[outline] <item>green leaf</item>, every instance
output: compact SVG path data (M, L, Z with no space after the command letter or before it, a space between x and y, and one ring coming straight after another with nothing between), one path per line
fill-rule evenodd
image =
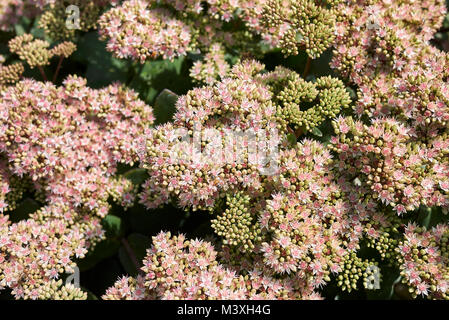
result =
M95 246L93 250L89 251L85 258L77 261L77 265L82 272L90 269L94 267L103 260L108 258L116 254L120 246L120 241L115 238L110 239L106 238L108 239L102 241Z
M30 198L26 198L21 202L17 205L16 209L14 210L10 213L11 221L13 222L17 222L21 220L27 219L31 213L32 213L39 209L41 206L39 203L34 200Z
M17 36L24 35L22 34L28 33L27 30L32 27L30 19L24 16L22 16L18 22L14 25L14 29Z
M351 87L346 87L346 89L348 92L350 96L350 98L354 100L355 98L356 100L357 95L354 89L350 88Z
M328 49L318 58L312 61L310 73L318 77L330 75L336 76L335 75L334 71L330 68L330 62L332 58L332 50Z
M447 14L446 15L443 22L443 27L445 28L449 27L449 13ZM446 4L449 5L449 3Z
M81 271L87 270L93 267L101 261L107 258L116 254L120 246L119 238L124 234L124 230L122 220L120 217L110 214L102 220L102 224L106 232L106 239L97 244L92 251L89 252L84 259L80 260L77 264Z
M419 218L418 216L418 221L421 226L428 228L432 217L432 209L428 207L422 207L418 212Z
M184 61L184 57L179 57L172 61L168 60L163 60L147 61L144 65L141 71L140 76L144 79L151 79L155 78L158 74L166 72L170 72L174 73L178 75L181 74L182 66Z
M290 133L287 135L287 139L289 143L293 146L296 145L297 141L297 140L296 136L292 133Z
M98 88L106 86L116 81L125 82L127 78L128 68L128 64L126 60L121 60L113 57L111 53L106 50L106 43L99 40L97 32L90 32L83 36L77 43L77 51L72 55L72 59L88 65L84 76L88 82L88 86L95 88Z
M441 207L435 207L431 208L427 207L421 207L418 211L418 216L417 220L420 225L424 226L428 229L435 227L437 224L446 222L448 218L448 215L443 213L443 211Z
M203 60L204 56L203 54L199 53L189 52L187 55L188 58L194 62Z
M168 89L164 89L157 97L154 105L154 112L156 119L156 124L162 124L167 122L171 120L176 110L175 106L178 99L178 95L177 95Z
M444 38L444 34L440 32L438 32L434 35L435 39L442 40Z
M311 131L312 134L316 136L321 137L323 136L323 134L320 129L319 129L316 127L314 127Z
M35 19L35 20L30 32L34 37L39 39L43 39L51 43L53 42L45 32L45 30L39 27L39 19Z
M126 172L123 176L129 180L131 180L133 184L137 185L141 185L148 177L148 175L146 169L140 168L134 168L136 169L132 169Z
M109 214L104 218L102 222L105 229L107 233L107 236L116 237L120 237L123 232L122 227L122 222L121 218L114 215Z
M20 24L16 24L14 27L16 34L16 35L20 36L26 33L26 31L24 27Z
M304 36L299 32L296 32L296 36L295 39L297 42L301 42L304 40Z
M189 71L192 61L183 57L178 57L172 61L166 60L147 61L142 68L139 77L145 83L147 88L144 92L146 92L145 101L150 104L153 104L158 94L164 89L168 89L179 94L184 94L194 86L189 75Z
M140 266L146 254L146 250L151 246L151 239L144 235L136 233L132 233L134 234L129 235L127 239L129 246L137 261ZM137 275L138 271L136 267L135 263L131 257L130 254L123 244L122 244L119 250L119 258L122 265L128 274L133 276Z
M138 233L133 233L128 236L128 241L130 245L135 251L136 254L138 259L142 260L146 254L146 249L150 247L152 241L149 237Z

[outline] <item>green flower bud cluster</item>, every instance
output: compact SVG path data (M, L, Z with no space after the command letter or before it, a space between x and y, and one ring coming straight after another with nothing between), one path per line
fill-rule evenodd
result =
M68 41L64 41L66 42L63 42L54 47L51 51L52 55L61 57L66 58L67 58L73 54L76 50L76 45L72 42Z
M224 237L223 242L225 245L242 246L244 251L253 251L256 243L261 241L261 229L259 225L255 220L255 213L251 212L250 197L242 192L239 192L234 195L226 194L226 209L214 219L211 221L211 225L215 232L219 236Z
M237 247L232 245L227 245L221 244L220 249L218 252L219 260L224 264L231 267L239 272L246 273L249 269L255 268L266 269L266 273L272 274L271 269L270 272L263 263L263 259L259 255L255 255L253 251L245 251L241 250L241 247Z
M374 261L371 261L358 257L355 252L352 252L346 255L345 255L340 265L343 271L337 276L337 285L343 289L341 290L350 292L353 290L357 290L359 280L362 280L364 287L368 289L375 289L371 286L375 286L378 281L380 282L381 274L378 270L378 263Z
M382 259L395 264L397 261L397 254L396 250L399 240L394 236L399 233L397 228L400 226L399 218L392 216L393 220L398 221L395 223L393 222L386 227L379 224L376 226L369 223L365 225L364 229L364 233L366 234L367 243L367 247L372 248L378 251ZM376 230L374 235L370 234L374 231L372 230Z
M43 40L38 39L34 39L31 34L25 34L12 39L9 43L9 48L12 53L19 55L20 59L27 62L29 66L33 69L37 66L44 66L50 64L50 60L52 56L49 49L50 44Z
M26 62L32 69L36 67L42 67L50 64L50 59L56 56L67 58L76 50L76 45L71 42L64 42L50 49L50 43L40 39L34 39L33 35L29 34L23 34L25 35L18 36L9 41L8 45L11 52L17 54L21 60Z
M438 245L440 249L442 257L449 260L449 232L445 232L438 243Z
M81 289L71 284L66 284L64 285L62 280L52 280L43 286L39 288L39 294L38 299L43 300L87 300L87 293L82 291Z
M22 75L24 71L24 68L22 63L15 63L7 66L2 66L4 65L0 64L0 90L5 86L12 84L18 81Z
M276 96L280 104L277 111L278 115L289 124L294 126L295 130L309 131L319 126L327 119L336 117L342 109L350 107L351 99L349 94L341 80L328 76L319 78L314 82L310 82L306 81L297 74L291 74L291 80L289 80L284 89Z
M97 21L102 11L101 3L99 4L94 0L76 0L72 1L57 1L49 6L44 12L40 18L39 23L39 27L42 28L49 37L54 40L71 40L75 38L76 32L77 30L85 32L95 28L97 24ZM69 17L66 12L66 10L69 5L76 5L79 9L79 18L70 22L74 24L74 28L67 28L67 22Z
M270 0L264 8L262 15L262 22L267 29L275 30L279 33L280 37L279 43L282 50L285 55L297 55L300 50L305 50L310 58L315 59L319 57L332 43L334 39L334 28L336 20L336 16L334 10L325 6L314 0L292 0L285 4L286 1L276 0Z

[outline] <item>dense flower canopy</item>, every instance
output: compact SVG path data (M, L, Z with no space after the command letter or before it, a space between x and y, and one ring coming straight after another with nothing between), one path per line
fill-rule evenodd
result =
M120 265L110 272L114 278L94 292L103 299L320 299L357 294L368 297L380 287L402 298L449 299L449 62L446 7L444 0L241 0L133 0L115 1L9 0L0 3L0 179L0 293L19 299L85 299L94 294L89 288L67 280L81 271L81 277L95 274L108 260Z

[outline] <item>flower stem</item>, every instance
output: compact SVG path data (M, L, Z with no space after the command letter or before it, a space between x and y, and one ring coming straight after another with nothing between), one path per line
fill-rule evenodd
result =
M304 80L306 78L309 73L311 65L312 59L309 57L308 56L304 71L303 76Z
M38 66L38 68L41 74L44 81L48 81L48 80L43 68L41 67L43 66Z
M53 82L54 84L56 80L59 73L60 69L61 68L64 57L62 56L61 56L58 63L57 68L53 77Z
M139 273L143 272L140 270L140 265L134 252L130 246L128 242L125 238L122 238L121 241L128 255L135 266L138 273Z

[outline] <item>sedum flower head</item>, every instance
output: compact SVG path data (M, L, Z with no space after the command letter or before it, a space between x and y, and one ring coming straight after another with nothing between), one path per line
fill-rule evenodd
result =
M50 64L50 59L55 56L67 58L76 50L76 45L70 41L63 42L50 49L50 43L40 39L36 39L30 34L24 34L24 35L16 37L9 41L8 45L11 52L17 54L21 60L25 61L32 69L36 67L42 67Z
M162 232L153 238L153 246L147 250L147 255L144 260L142 269L144 277L140 276L135 279L125 277L117 281L113 287L109 288L103 298L108 299L203 299L215 300L244 299L269 299L280 298L284 299L311 298L319 298L317 293L305 290L302 292L294 289L299 283L295 279L285 280L280 280L264 275L259 270L254 270L246 275L240 275L234 270L218 263L216 259L217 253L210 243L200 240L186 240L183 235L173 236L169 233Z
M262 18L262 22L267 31L274 34L279 38L279 45L282 49L285 55L297 55L300 50L305 50L309 57L313 59L317 58L333 43L334 37L333 29L335 24L336 16L335 10L331 7L329 8L320 1L310 0L291 1L289 0L269 0L263 9Z
M220 79L224 77L229 73L230 67L225 58L225 52L219 43L212 45L209 51L205 56L203 60L195 61L190 71L190 77L200 84L203 83L209 85Z
M88 250L105 237L100 220L107 215L110 207L107 199L111 198L126 208L133 204L136 191L130 180L115 176L118 163L133 164L137 159L138 139L153 120L152 109L139 100L136 93L116 84L97 90L87 87L85 79L69 76L61 87L28 79L22 80L0 92L1 123L0 146L1 158L0 183L2 190L0 201L0 263L0 288L10 288L16 298L34 299L49 298L60 299L85 298L85 292L58 282L64 273L74 273L75 259L84 257ZM25 219L12 223L5 213L15 208L17 203L25 192L34 194L39 208Z
M109 3L116 4L116 0L111 1L99 0L77 0L68 2L59 0L47 1L50 3L45 9L39 20L39 27L44 30L49 37L54 40L74 40L77 30L79 31L86 32L92 29L96 28L98 19L104 8ZM68 15L66 11L69 5L73 5L77 7L79 11L79 19L72 21L68 21L74 25L67 28Z
M122 58L131 58L143 62L148 59L161 56L165 59L171 59L179 55L185 54L190 45L191 33L187 25L175 18L168 10L164 9L150 10L150 5L147 1L139 0L126 1L119 7L114 8L105 13L99 20L100 32L102 39L109 39L107 49L114 52L117 57Z

